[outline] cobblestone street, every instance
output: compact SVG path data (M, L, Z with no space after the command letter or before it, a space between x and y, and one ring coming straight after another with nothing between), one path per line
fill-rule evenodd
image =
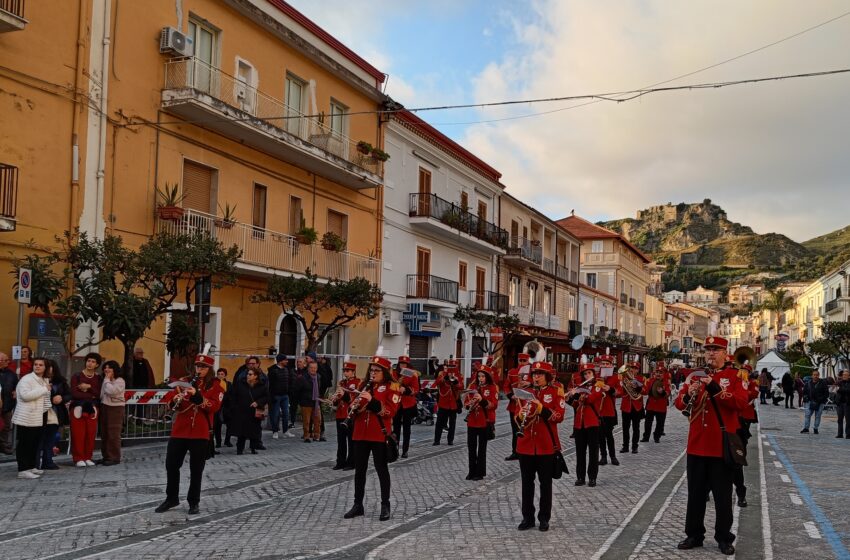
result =
M131 559L188 558L451 558L456 560L488 558L698 558L721 557L712 540L713 510L708 504L706 547L684 553L675 548L682 538L687 490L684 452L686 419L671 408L663 441L642 443L638 454L620 456L621 466L601 466L598 488L575 487L570 475L554 483L554 509L550 532L518 532L520 487L518 463L503 461L511 446L507 418L501 415L496 438L488 448L488 470L485 482L465 482L466 464L465 425L452 445L431 446L433 427L414 426L410 458L391 465L393 518L387 523L377 521L377 480L372 472L367 483L366 516L349 521L341 518L353 501L353 472L331 470L335 435L329 432L327 443L304 445L298 438L264 439L269 451L237 457L232 447L207 463L200 516L188 517L185 504L163 515L152 511L164 496L164 444L128 448L121 466L80 469L67 467L34 481L15 480L13 464L4 464L0 492L4 495L0 555L4 559L57 558L126 558ZM750 443L750 465L746 468L749 508L735 510L737 558L849 558L850 522L844 509L849 492L840 472L850 454L850 441L835 439L835 416L826 416L818 436L798 434L803 413L773 406L761 408L762 423ZM567 421L561 426L569 467L574 470L574 450Z

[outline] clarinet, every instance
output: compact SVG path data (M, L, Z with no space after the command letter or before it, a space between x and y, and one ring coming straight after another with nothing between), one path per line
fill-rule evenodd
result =
M354 419L356 415L360 412L358 404L359 404L359 394L358 397L353 400L349 408L348 415L346 419L342 423L346 430L351 431L353 424ZM366 384L361 391L361 393L367 392L371 392L373 383L370 379Z

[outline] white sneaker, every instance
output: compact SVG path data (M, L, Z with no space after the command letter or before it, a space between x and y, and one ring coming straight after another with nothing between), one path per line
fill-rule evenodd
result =
M40 478L40 476L30 471L22 471L18 472L17 478L22 479L36 479Z
M272 437L274 439L279 439L279 433L277 432L273 432Z
M41 475L45 472L44 471L40 469L34 468L29 471L32 472L32 473L40 476Z
M85 463L86 466L91 467L95 466L95 463L91 460L86 460Z
M86 462L81 460L82 461L77 461L75 464L76 467L87 467Z
M289 431L288 430L285 434L286 436L291 438L296 436L295 435L293 432Z

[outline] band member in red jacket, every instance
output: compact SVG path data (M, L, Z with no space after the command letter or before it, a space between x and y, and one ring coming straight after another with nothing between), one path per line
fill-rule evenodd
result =
M518 356L518 366L509 370L506 376L502 387L502 391L508 398L507 410L509 415L512 433L512 453L504 459L507 461L520 459L516 451L518 427L515 420L516 416L519 411L520 406L517 400L513 398L513 389L517 387L530 387L530 375L527 375L527 379L521 379L520 370L529 365L530 355L525 353L520 353Z
M611 464L617 466L619 462L615 454L615 441L613 432L618 423L616 407L616 402L618 387L618 379L617 375L601 376L607 371L611 371L613 367L613 358L609 356L602 356L594 361L597 377L603 381L601 387L603 395L599 410L601 422L599 430L599 449L600 457L598 465L608 465L608 454L611 459Z
M364 386L361 392L351 404L350 413L354 420L353 443L355 470L354 487L354 505L343 517L348 519L364 515L364 508L363 504L368 463L370 454L380 483L381 503L380 520L384 521L390 519L390 494L391 484L387 458L386 437L391 428L391 420L396 412L401 400L398 384L391 381L391 362L386 357L375 356L370 360L369 373L369 380Z
M343 378L339 381L337 389L331 400L332 404L336 407L335 417L337 429L337 448L336 463L332 470L354 470L352 431L346 428L344 422L348 417L350 404L354 397L355 391L359 389L361 382L356 376L356 364L352 362L343 362Z
M459 399L460 393L463 389L463 382L456 360L448 360L446 367L437 377L436 386L438 390L437 403L438 407L434 441L433 445L440 445L443 430L447 429L447 445L453 445L456 426L457 416L460 410Z
M417 405L417 395L420 390L420 372L411 369L410 357L403 355L398 358L397 364L399 375L401 398L401 405L393 420L393 431L401 445L401 458L407 458L411 433L411 424L416 415ZM408 370L414 375L402 375L403 370Z
M754 403L755 399L759 394L759 388L758 377L755 375L751 381L750 377L752 374L752 367L746 364L737 372L742 386L747 395L747 403L740 412L739 419L740 426L737 432L743 443L745 450L751 435L750 426L758 421ZM744 479L743 467L739 465L735 467L733 482L737 498L737 503L739 507L747 507L746 494L746 487Z
M704 520L706 505L706 496L709 490L714 497L716 516L714 536L722 553L728 555L734 554L735 549L732 543L736 536L730 532L733 520L732 507L732 481L734 469L726 464L723 457L723 440L718 410L727 433L738 430L738 415L746 403L747 395L740 382L737 370L724 367L728 341L719 337L708 337L704 345L708 376L697 377L692 373L689 382L683 384L675 403L676 408L688 413L690 423L687 446L687 466L688 496L685 526L686 538L678 544L678 548L684 550L702 546L705 536Z
M629 443L631 440L631 453L638 453L638 444L640 436L640 421L644 415L642 391L645 379L640 374L640 365L636 362L628 362L627 367L627 372L620 375L619 383L620 387L621 408L623 423L623 445L620 451L624 453L629 453Z
M646 406L645 404L646 412L642 442L648 442L653 426L655 420L655 429L653 433L653 438L655 443L659 443L662 435L663 435L668 405L668 398L671 392L671 388L669 379L665 374L663 367L659 367L645 384L643 388L643 394L647 396Z
M464 407L468 412L466 419L468 430L468 446L469 468L467 480L482 480L486 475L486 455L489 432L493 427L495 420L495 412L498 402L498 387L493 383L491 367L486 366L480 366L464 397Z
M522 483L522 521L518 527L519 531L535 527L535 509L534 505L535 475L539 482L541 494L537 518L540 531L548 531L551 516L552 498L552 479L555 451L560 449L557 425L564 420L565 406L563 389L552 385L555 375L555 370L551 364L544 362L534 362L531 366L533 400L523 402L518 416L517 423L522 433L517 442Z
M203 472L209 449L210 436L214 425L214 417L220 408L224 395L223 388L214 375L214 357L200 353L195 360L195 378L191 380L187 378L183 381L191 382L192 387L176 387L177 394L172 401L174 412L171 436L168 442L165 463L167 475L166 498L155 510L159 514L177 506L179 502L180 471L187 453L189 453L190 482L187 498L189 506L189 514L198 514Z
M601 420L599 412L603 399L606 395L605 384L601 379L596 380L593 366L588 365L581 371L584 380L580 385L571 389L567 396L567 403L574 408L574 427L576 450L576 486L584 486L588 477L590 487L595 487L598 472L599 438Z

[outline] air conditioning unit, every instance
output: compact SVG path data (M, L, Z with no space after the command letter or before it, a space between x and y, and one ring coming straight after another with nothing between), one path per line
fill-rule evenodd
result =
M246 86L242 85L236 85L235 90L235 95L238 100L242 100L243 101L246 99L247 95L247 91Z
M193 56L194 52L193 43L193 39L185 35L175 28L170 27L162 28L160 42L160 53L169 53L178 56Z
M396 321L389 319L384 320L384 334L390 336L396 336L401 334L401 321Z

